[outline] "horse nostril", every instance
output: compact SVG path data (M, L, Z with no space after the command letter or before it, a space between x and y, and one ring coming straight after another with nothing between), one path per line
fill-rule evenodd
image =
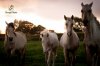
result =
M9 41L12 41L13 39L13 37L9 37Z

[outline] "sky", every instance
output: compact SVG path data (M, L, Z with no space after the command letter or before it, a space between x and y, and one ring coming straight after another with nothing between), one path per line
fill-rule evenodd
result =
M20 20L26 20L31 22L36 25L41 25L47 28L47 29L54 30L56 31L54 32L62 32L62 33L66 31L64 30L66 30L64 25L65 23L64 19L64 15L67 15L65 16L70 17L72 15L79 17L81 17L81 3L83 2L84 4L93 2L93 6L92 7L93 13L97 18L100 22L100 7L99 3L100 5L100 0L0 0L0 32L1 30L3 34L5 31L6 25L5 21L7 21L9 24L9 22L13 22L15 19ZM18 12L15 14L8 14L4 12L7 11L10 6L10 5L14 5L14 11Z

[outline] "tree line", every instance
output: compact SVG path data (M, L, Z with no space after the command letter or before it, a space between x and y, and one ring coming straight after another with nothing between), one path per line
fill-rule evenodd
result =
M23 20L19 20L15 19L14 22L16 30L16 31L20 31L26 34L26 35L28 39L34 39L31 37L36 37L38 36L39 37L39 33L44 29L45 29L45 27L41 25L37 25L37 26L31 22ZM75 31L81 33L79 34L81 38L81 34L82 35L84 34L81 32L81 26L83 26L82 21L82 19L78 17L74 17L75 25L74 23L74 27L73 25ZM58 34L59 36L63 34ZM0 29L0 33L1 35L1 31ZM38 39L37 37L36 40L37 39ZM83 37L84 36L82 36L82 37Z
M25 33L35 34L39 34L41 30L42 31L44 28L45 30L45 27L41 25L39 25L37 26L32 23L32 22L21 20L17 21L19 20L15 19L14 22L16 25L16 31L21 31ZM83 26L82 21L82 19L78 17L74 17L74 19L75 23L73 27L74 27L75 31L81 31L81 26ZM0 33L1 35L1 31L0 29Z
M32 23L28 21L20 20L19 21L15 19L14 22L16 25L17 26L18 26L16 29L16 31L21 31L25 33L36 34L41 33L39 32L43 30L44 28L45 30L45 27L41 25L39 25L37 26ZM78 17L74 17L75 24L73 25L75 26L73 26L76 31L81 31L81 27L83 24L82 23L82 19Z

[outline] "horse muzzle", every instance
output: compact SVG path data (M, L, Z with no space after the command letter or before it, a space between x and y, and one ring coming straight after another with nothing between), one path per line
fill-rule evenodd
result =
M8 37L9 41L13 41L13 37L9 37L9 39Z

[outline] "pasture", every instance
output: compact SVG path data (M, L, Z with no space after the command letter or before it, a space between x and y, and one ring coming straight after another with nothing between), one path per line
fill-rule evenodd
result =
M27 48L26 51L25 61L23 65L21 66L45 66L45 62L44 55L42 50L42 46L40 41L28 41L26 48ZM7 58L3 48L3 41L0 41L0 66L20 66L18 64L18 60L16 56L14 56L7 60ZM78 50L76 60L77 58L76 62L76 66L86 66L85 55L84 50L85 52L83 45L82 41L81 43L80 41L80 46ZM57 53L57 57L55 62L55 66L64 66L64 60L63 51L61 47L59 47Z

